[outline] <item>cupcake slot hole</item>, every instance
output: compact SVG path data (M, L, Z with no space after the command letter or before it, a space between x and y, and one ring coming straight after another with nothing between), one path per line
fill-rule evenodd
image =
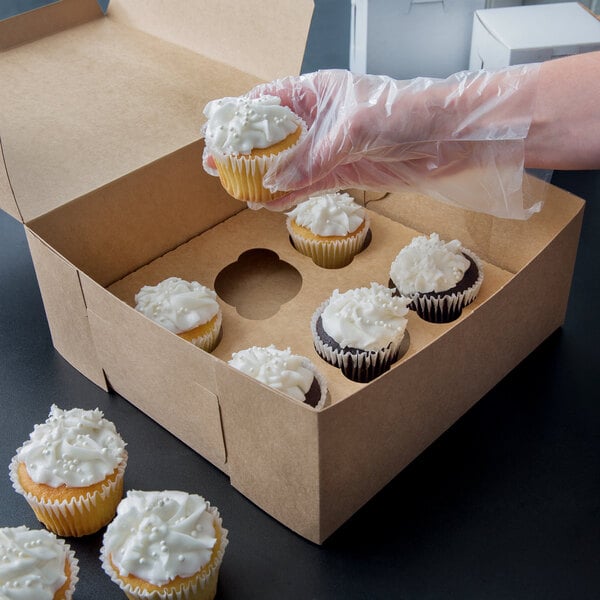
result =
M244 251L234 263L230 263L220 271L215 280L214 289L222 300L236 309L239 315L245 318L253 320L263 320L271 317L277 313L282 305L293 299L300 291L302 284L302 277L298 270L290 264L280 259L279 255L271 250L260 248Z

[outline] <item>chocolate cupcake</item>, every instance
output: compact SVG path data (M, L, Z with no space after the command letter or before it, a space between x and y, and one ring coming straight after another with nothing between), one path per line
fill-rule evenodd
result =
M277 349L273 344L267 347L260 347L256 346L233 353L229 365L243 372L261 382L288 395L298 401L317 409L323 408L328 396L328 391L326 381L309 359L303 356L293 354L289 348L282 350Z
M476 254L464 248L458 239L447 242L440 239L438 233L433 233L429 236L417 236L398 253L390 268L390 285L394 287L399 295L409 298L411 302L409 306L424 320L436 323L446 323L457 319L461 314L463 308L473 302L477 296L483 281L483 264Z
M355 288L341 294L337 288L329 298L314 313L311 322L311 330L316 351L326 361L339 368L346 377L357 382L368 382L388 370L401 354L406 333L408 305L411 300L394 295L391 289L377 283L371 283L370 287Z

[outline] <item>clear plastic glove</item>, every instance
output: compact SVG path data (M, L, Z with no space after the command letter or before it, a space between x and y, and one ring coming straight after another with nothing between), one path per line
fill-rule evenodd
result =
M539 68L539 63L512 67L493 72L460 72L446 79L419 78L400 82L385 76L356 75L344 70L326 70L259 85L247 94L252 97L268 94L276 95L307 123L308 135L285 158L279 161L265 174L264 185L272 190L284 190L290 192L267 206L273 210L284 210L309 196L324 190L351 188L383 192L399 192L410 188L464 208L502 217L524 219L540 209L540 203L525 207L522 193L524 169L524 141L531 123Z

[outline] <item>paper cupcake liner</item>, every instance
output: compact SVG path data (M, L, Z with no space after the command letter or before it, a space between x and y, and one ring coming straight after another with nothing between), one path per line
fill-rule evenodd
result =
M327 402L329 395L327 381L325 378L311 361L307 358L303 356L303 366L308 369L312 372L319 385L321 394L320 398L317 404L313 407L315 410L319 410L323 408Z
M49 501L41 499L27 491L21 485L17 471L19 463L18 455L13 456L10 466L10 476L14 490L23 496L30 505L39 521L50 531L58 535L66 537L79 537L95 533L111 521L115 514L117 506L122 496L124 474L127 462L127 452L124 452L123 460L118 464L116 477L102 485L101 489L88 494L61 501L57 500Z
M208 570L199 572L196 577L188 578L181 585L171 588L166 584L163 589L150 591L139 587L135 587L121 579L110 560L110 555L103 544L100 551L100 557L103 569L115 584L117 584L130 600L213 600L216 595L219 571L228 542L227 536L228 530L222 527L222 520L216 507L214 507L207 503L207 509L213 516L216 529L220 532L220 542L219 549L214 557Z
M370 220L366 214L364 225L356 235L337 240L329 241L325 239L319 240L306 238L296 232L291 226L292 217L288 217L286 222L287 228L293 242L295 248L301 253L311 258L316 265L326 268L341 268L351 263L354 256L363 249L367 235L369 231Z
M72 600L73 595L77 584L79 580L78 576L79 568L78 560L75 555L75 553L65 541L59 538L56 539L65 546L67 551L65 560L68 561L70 570L70 576L68 581L69 585L64 592L64 600Z
M328 299L314 312L311 321L311 329L315 349L319 356L334 366L338 367L347 378L360 383L368 382L387 371L398 358L405 334L398 340L391 342L387 347L377 351L367 351L353 352L331 346L321 339L317 331L317 322L329 301Z
M420 317L429 322L440 323L447 323L457 319L461 315L463 308L473 302L477 297L483 281L483 264L479 257L471 251L461 248L461 252L470 257L475 264L478 271L478 276L474 284L465 290L444 295L442 294L423 294L418 292L405 295L411 299L411 305L409 305ZM398 290L399 294L403 294Z
M203 335L190 339L191 343L207 352L212 352L216 347L218 343L222 324L222 314L219 309L213 328L208 332Z
M222 185L231 196L241 201L262 204L268 203L282 196L285 192L272 192L263 186L263 178L269 167L277 163L277 161L298 144L306 136L306 127L303 122L299 124L303 130L295 143L278 153L270 155L253 156L241 154L237 155L224 154L215 150L211 150Z

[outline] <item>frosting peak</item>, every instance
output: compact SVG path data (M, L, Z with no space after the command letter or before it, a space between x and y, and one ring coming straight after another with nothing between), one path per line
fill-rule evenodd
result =
M169 277L155 286L143 286L135 297L136 309L147 317L153 320L170 331L177 334L190 330L211 320L219 311L216 292L195 281L189 282L177 277Z
M343 348L353 348L370 351L378 351L386 347L391 343L399 342L403 338L407 320L405 316L408 312L409 299L393 296L393 290L374 282L368 287L355 288L343 293L335 289L321 315L324 331Z
M65 562L70 559L68 546L54 535L46 530L31 530L24 526L0 528L0 598L11 600L52 600L56 591L66 583ZM71 578L73 582L76 578L77 566L74 561L71 567Z
M55 487L62 485L73 487L85 487L101 481L111 474L126 457L125 446L113 423L103 418L103 414L99 409L87 410L76 408L65 411L52 404L48 419L44 423L36 425L28 440L17 451L17 461L25 463L29 475L33 481Z
M205 138L207 147L211 152L218 151L225 154L248 154L255 148L266 148L281 141L296 130L300 126L300 121L288 107L282 105L279 97L268 95L255 99L251 99L247 97L226 97L208 102L203 111L208 120L202 128L202 134Z
M416 237L398 253L390 268L390 278L400 293L405 294L436 292L442 292L454 287L462 279L470 264L468 259L462 254L461 242L457 239L445 243L436 232L428 236L420 236Z
M307 228L315 234L321 236L344 236L356 230L363 223L365 216L365 209L360 205L347 193L328 193L314 196L297 205L292 211L285 213L300 226Z
M267 347L259 347L255 346L232 354L232 358L228 364L253 377L259 381L290 396L299 401L304 401L307 393L310 389L315 376L313 371L308 367L309 361L305 357L292 354L290 349L282 350L277 349L273 344Z
M194 575L211 560L212 551L217 541L213 510L205 499L198 495L177 491L143 491L131 490L119 504L116 517L107 527L103 540L103 555L109 556L119 573L124 576L131 574L155 585L163 585L179 576L184 578Z

